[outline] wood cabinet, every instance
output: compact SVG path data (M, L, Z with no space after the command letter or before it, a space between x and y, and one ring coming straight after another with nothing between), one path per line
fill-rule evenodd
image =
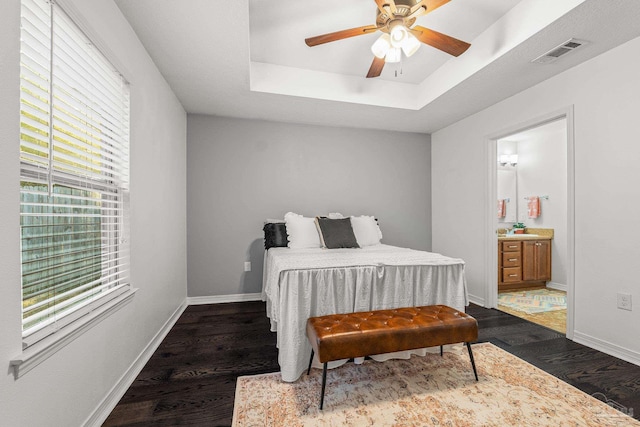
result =
M538 284L545 285L547 281L551 280L551 247L550 240L539 240L510 238L507 240L502 240L498 242L498 290L513 289L533 286Z
M551 280L551 248L549 240L533 241L522 241L523 264L522 279L524 281L547 281Z
M510 241L506 242L501 242L501 253L499 253L499 281L505 283L516 283L522 281L522 246L520 241Z

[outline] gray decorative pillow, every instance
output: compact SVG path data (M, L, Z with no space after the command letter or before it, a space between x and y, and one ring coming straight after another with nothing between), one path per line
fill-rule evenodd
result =
M337 219L333 219L321 217L316 217L315 221L320 239L323 247L330 249L339 248L359 248L355 235L353 231L350 218Z

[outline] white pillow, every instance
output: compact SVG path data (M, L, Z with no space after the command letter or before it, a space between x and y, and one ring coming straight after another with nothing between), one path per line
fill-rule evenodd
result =
M382 237L381 231L377 222L373 216L363 216L358 217L354 216L351 217L351 222L354 234L360 247L376 245L379 244Z
M333 219L341 219L346 218L340 213L329 213L327 216L328 218Z
M320 248L321 245L317 229L315 223L315 218L305 217L301 215L289 212L284 216L288 238L288 248Z

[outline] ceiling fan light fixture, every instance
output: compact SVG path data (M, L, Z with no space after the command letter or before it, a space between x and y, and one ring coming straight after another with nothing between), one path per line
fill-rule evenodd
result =
M396 63L400 62L401 58L402 52L401 48L391 47L388 51L385 58L385 62L388 63Z
M385 58L391 46L389 34L383 33L374 43L371 47L372 53L377 57L381 59Z
M393 47L398 48L402 47L402 46L407 39L409 35L407 28L403 25L395 25L390 32L390 42Z
M421 42L412 34L408 33L406 39L402 45L402 50L407 57L411 57L421 46Z

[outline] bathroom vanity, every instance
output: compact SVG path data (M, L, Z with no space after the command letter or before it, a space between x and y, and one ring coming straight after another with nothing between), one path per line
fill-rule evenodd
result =
M551 243L553 236L553 231L549 235L535 234L503 235L498 237L498 291L528 287L539 285L545 286L547 281L551 281Z

